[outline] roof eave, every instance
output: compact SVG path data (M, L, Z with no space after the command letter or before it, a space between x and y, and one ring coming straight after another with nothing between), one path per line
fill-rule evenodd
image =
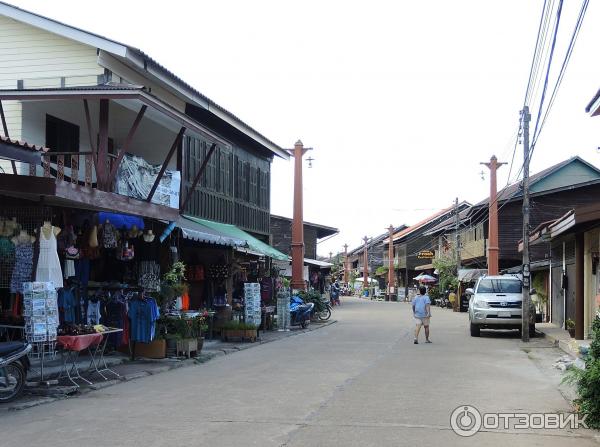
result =
M0 14L11 18L20 22L28 24L35 27L44 29L54 34L73 40L85 43L89 45L109 52L118 56L125 57L127 52L127 46L120 43L60 22L55 20L17 7L0 1Z
M138 71L145 75L150 75L168 87L184 95L189 100L200 106L205 108L236 129L246 134L275 155L286 160L290 158L289 154L282 148L270 141L238 118L198 92L181 80L173 80L176 76L138 49L107 38L32 12L24 10L0 1L0 14L18 21L63 37L80 42L122 58L127 61ZM215 109L220 110L217 114Z

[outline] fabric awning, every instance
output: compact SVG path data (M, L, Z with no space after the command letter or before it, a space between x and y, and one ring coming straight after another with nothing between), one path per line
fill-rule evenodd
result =
M184 238L200 242L215 244L233 247L244 247L248 245L244 239L232 237L229 235L218 231L210 227L197 222L195 218L191 218L186 216L181 216L177 221L176 225L181 229Z
M320 268L321 269L325 269L330 268L334 265L331 263L308 258L304 258L304 263L307 264L316 266Z
M481 277L487 274L487 269L458 269L458 280L461 282L468 282L475 281Z
M416 271L420 271L425 270L434 269L434 265L432 264L428 264L424 265L416 266L415 269Z
M233 239L246 241L245 242L250 251L254 251L271 258L279 260L289 260L288 256L256 238L248 233L231 224L225 224L211 221L190 216L185 216L185 218L201 225Z

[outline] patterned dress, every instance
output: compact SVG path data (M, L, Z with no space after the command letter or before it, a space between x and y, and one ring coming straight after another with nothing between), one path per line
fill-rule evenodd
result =
M11 278L10 289L11 293L23 293L23 282L30 282L32 278L33 260L34 251L33 247L33 243L29 242L19 243L15 245L15 262Z

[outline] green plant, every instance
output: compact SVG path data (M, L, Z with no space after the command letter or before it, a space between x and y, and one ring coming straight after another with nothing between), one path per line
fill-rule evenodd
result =
M259 327L258 326L254 324L242 322L240 321L232 321L226 322L222 327L223 330L255 330Z
M434 268L438 271L439 278L439 282L438 287L440 291L444 291L450 288L457 289L459 282L457 277L456 262L452 259L448 257L441 257L433 260L433 264Z
M315 313L319 313L325 310L326 306L325 302L323 301L320 293L314 290L310 290L306 291L299 291L298 294L302 300L306 303L314 303Z
M587 416L586 423L591 428L600 429L600 319L597 315L592 325L592 341L589 352L585 360L585 369L580 369L576 367L571 367L562 382L576 384L579 397L575 399L574 403L579 414L583 416Z
M568 320L565 320L565 326L567 330L571 329L575 329L575 324L574 320L570 319L566 319Z
M385 266L379 266L375 271L375 275L377 276L381 276L385 274L389 271L389 267Z
M181 283L185 280L185 272L186 268L184 262L178 261L172 265L170 270L166 272L163 276L163 280L168 283L172 284L176 284Z

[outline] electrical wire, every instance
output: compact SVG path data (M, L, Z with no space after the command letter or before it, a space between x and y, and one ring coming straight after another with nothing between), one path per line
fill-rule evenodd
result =
M586 14L589 3L589 0L583 0L579 15L568 46L566 53L550 99L542 120L539 130L533 135L530 153L530 159L534 151L539 137L539 136L550 113L566 71L568 65L584 19Z

